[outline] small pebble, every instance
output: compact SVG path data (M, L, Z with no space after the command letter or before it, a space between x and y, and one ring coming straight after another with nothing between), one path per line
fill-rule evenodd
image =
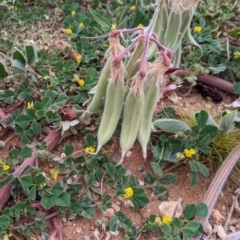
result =
M109 218L114 216L114 209L113 208L109 208L105 211L103 211L103 215L106 217L110 217Z
M81 232L81 228L77 228L76 231L79 235Z
M126 157L130 157L132 154L131 150L130 152L129 150L126 154Z
M120 208L117 204L113 203L111 207L117 212L118 211L120 211Z
M139 182L138 180L139 186L144 186L145 185L144 181L139 180Z
M5 146L5 142L4 141L0 141L0 148L4 148Z

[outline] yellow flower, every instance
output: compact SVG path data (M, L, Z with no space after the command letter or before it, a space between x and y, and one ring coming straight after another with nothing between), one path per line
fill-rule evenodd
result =
M143 28L144 27L143 24L140 23L138 26L138 28Z
M75 16L76 12L73 10L72 12L71 10L71 15L74 16Z
M235 53L234 51L234 58L240 58L240 51L236 51Z
M169 216L163 216L162 219L162 223L164 224L168 224L168 225L172 222L172 218Z
M28 102L27 105L27 109L29 109L34 108L34 104L32 100L31 102Z
M3 237L3 240L9 240L9 237L13 236L12 235L12 233L7 234L6 232Z
M87 147L84 149L84 150L86 154L93 153L95 152L95 149L91 146Z
M131 12L132 11L135 11L136 10L136 6L134 5L133 5L129 8Z
M123 1L121 0L117 0L117 3L121 5L123 5Z
M12 5L7 8L10 10L14 10L15 7Z
M155 225L156 223L159 227L160 226L162 225L162 221L160 217L156 217L155 220Z
M50 172L52 179L57 180L57 178L59 173L60 172L53 169L51 169Z
M43 189L46 185L45 181L43 184L42 182L39 186L40 189Z
M117 29L116 28L116 24L112 24L111 26L111 30Z
M107 152L105 148L102 148L101 151L102 154L105 154Z
M125 189L124 193L124 197L127 199L131 198L133 195L133 189L130 187L129 187Z
M66 34L71 35L72 33L72 29L70 28L66 28L65 31Z
M79 85L80 86L82 87L83 85L84 87L85 81L82 79L78 79L77 82Z
M3 164L2 167L3 171L8 171L10 168L10 166L5 164Z
M82 55L78 54L75 58L78 63L80 63L82 58Z
M176 156L178 160L182 160L185 159L185 155L182 153L178 152L177 154L176 152Z
M49 76L45 76L44 75L43 80L47 81L51 78Z
M200 33L202 31L202 27L200 26L195 26L194 29L194 33Z
M84 25L81 21L79 24L79 28L82 28L80 29L84 28Z
M184 149L184 153L186 157L191 158L194 154L195 156L195 152L196 153L194 149Z
M25 207L23 210L24 215L26 216L27 214L27 209Z

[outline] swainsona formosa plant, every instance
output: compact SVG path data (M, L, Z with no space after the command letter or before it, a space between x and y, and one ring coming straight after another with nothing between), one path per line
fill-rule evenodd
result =
M131 29L115 29L109 33L109 47L105 55L106 61L99 78L95 93L90 103L87 108L86 113L95 113L99 111L104 104L104 109L97 135L98 141L98 146L95 153L98 153L104 144L109 141L115 131L123 110L123 117L120 138L120 144L122 152L119 164L121 164L127 151L132 147L137 138L142 148L144 159L147 155L147 144L150 137L152 116L157 102L162 95L166 84L164 75L170 66L178 66L181 54L181 45L183 37L187 34L189 39L192 37L189 35L190 23L198 1L196 0L157 0L154 14L148 27L139 27ZM121 38L126 34L130 34L134 37L130 45L124 48L121 44ZM148 59L152 59L150 63Z

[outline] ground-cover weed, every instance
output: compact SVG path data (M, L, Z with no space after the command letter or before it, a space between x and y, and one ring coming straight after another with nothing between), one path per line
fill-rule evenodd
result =
M2 8L8 10L5 16L8 20L4 30L8 30L13 22L15 27L35 25L37 21L44 21L48 18L58 20L64 18L62 26L65 36L80 53L75 60L69 60L56 49L49 52L42 49L38 50L38 61L33 67L39 76L33 74L25 75L25 64L31 65L36 57L34 46L30 54L15 49L12 57L14 74L22 74L18 84L19 90L15 86L0 93L0 98L7 106L17 100L25 100L25 110L16 109L8 119L9 124L21 138L23 143L28 143L32 137L40 134L44 125L54 125L67 130L75 128L79 120L63 122L59 110L68 102L75 104L74 109L79 113L83 111L82 104L88 97L89 90L96 95L96 88L92 89L97 82L102 59L112 57L111 61L113 73L111 79L116 82L118 78L125 77L123 65L128 61L126 66L127 74L126 88L132 93L128 95L129 102L134 101L134 97L141 99L144 86L145 96L157 95L156 79L146 79L147 56L153 66L147 69L152 75L157 74L161 77L170 65L172 53L176 51L174 63L177 67L183 53L186 68L203 53L202 61L198 66L204 71L221 72L228 68L230 74L237 75L236 68L239 59L238 48L231 45L227 49L223 38L219 39L212 23L208 28L208 15L213 16L206 9L198 8L202 16L197 15L192 19L194 24L190 25L191 16L185 26L180 26L181 21L177 21L178 25L175 29L181 32L188 31L188 40L196 46L192 48L186 45L182 53L180 46L183 39L182 36L172 36L173 31L165 23L161 25L167 34L162 36L169 50L156 40L162 34L153 32L155 17L152 21L153 10L152 5L136 6L134 1L110 1L108 5L102 1L93 1L87 12L80 9L78 5L67 1L63 4L57 1L46 1L55 7L55 13L51 12L49 16L38 5L32 11L19 1L13 4L8 1ZM40 168L28 166L32 171L15 178L10 174L14 167L32 154L31 148L25 146L21 150L15 149L9 152L8 159L0 162L2 178L1 187L14 179L12 191L14 197L24 196L24 200L4 209L1 214L0 229L2 236L7 237L16 230L21 230L25 236L32 236L31 227L46 237L46 221L37 214L38 206L31 204L37 199L45 210L46 215L53 209L62 214L69 214L75 217L80 216L89 219L93 217L96 210L104 211L109 208L114 197L121 196L125 202L135 210L147 206L149 199L144 188L140 187L136 178L126 174L126 169L109 161L101 148L103 144L108 143L115 130L97 146L95 136L86 136L85 156L75 157L72 145L65 145L64 154L58 157L48 152L44 143L38 145L37 155L45 161L56 160L59 166L45 174ZM197 125L191 127L184 123L176 120L155 120L153 125L171 133L176 133L175 136L162 134L153 150L154 160L151 164L155 174L146 174L144 181L155 196L162 200L168 197L167 189L161 185L175 183L178 177L173 174L163 174L162 168L167 162L188 161L192 175L191 180L192 186L198 182L198 172L208 177L208 170L200 161L200 155L209 154L219 131L225 134L238 120L235 112L226 113L222 125L215 124L205 111L200 111L196 116ZM136 229L132 221L120 211L116 212L108 224L110 230L115 231L119 228L123 228L127 239L139 239L144 232L161 230L165 237L158 239L184 239L201 234L203 230L201 225L190 220L195 216L206 216L206 206L201 203L197 205L188 205L184 211L184 220L175 218L171 219L152 215L144 221L142 229ZM179 19L182 9L187 15L190 5L195 11L195 6L185 0L181 6L172 6L172 10L167 9L166 1L160 1L159 10L171 15L171 22ZM148 138L143 140L140 133L138 137L146 156L146 146L150 136L152 115L156 101L156 97L149 112L145 113L150 117L141 125L148 126L148 131L142 131ZM1 59L7 59L11 54L16 36L10 33L0 41L8 49ZM142 40L150 40L157 45L160 54L155 56L146 52L147 44ZM219 16L224 13L224 19L229 20L236 9L221 5L218 11ZM7 79L10 65L1 61L1 79ZM95 188L98 182L105 183L114 193L108 194L102 186ZM122 139L122 146L126 152L133 143ZM100 202L95 202L90 195L93 191L101 196ZM228 53L225 49L229 50L232 61L225 60ZM101 107L96 110L101 112L104 107L104 100ZM109 43L107 39L110 30L112 30ZM228 34L237 37L237 31ZM132 126L136 124L135 114L132 122ZM160 64L164 71L159 73ZM99 135L98 140L102 137L103 129ZM121 45L130 46L124 50ZM209 52L215 53L209 58ZM92 155L98 149L99 154ZM129 134L129 127L124 132ZM32 221L25 221L29 216ZM18 44L19 49L25 45ZM96 41L100 34L103 37ZM129 33L123 38L118 37ZM117 112L121 120L121 113ZM142 64L137 60L141 58ZM220 57L216 52L221 52ZM137 73L136 78L131 78ZM108 54L104 55L108 48ZM196 41L200 44L200 49Z

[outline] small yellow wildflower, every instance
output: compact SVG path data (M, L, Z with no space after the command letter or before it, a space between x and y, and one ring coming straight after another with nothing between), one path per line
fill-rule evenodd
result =
M39 186L40 189L43 189L46 185L45 181L43 184L42 182Z
M79 28L81 29L84 28L84 25L81 21L79 24Z
M6 232L3 237L3 240L9 240L9 237L13 236L12 235L12 233L7 234Z
M95 152L95 148L94 148L91 146L88 147L87 146L84 150L86 154L93 153Z
M10 168L10 166L5 164L3 164L2 167L3 171L8 171Z
M234 58L240 58L240 51L236 51L235 53L234 51Z
M53 113L57 112L53 109L52 111L51 109L52 113Z
M24 215L26 216L27 214L27 209L25 207L23 210Z
M136 6L134 5L133 5L129 8L131 12L132 11L135 11L136 10Z
M168 225L172 222L172 218L169 216L163 216L162 219L162 223L164 224L168 224Z
M101 151L102 154L105 154L107 152L105 148L102 148Z
M34 104L32 100L31 102L28 102L27 105L27 109L29 109L34 108Z
M72 29L70 28L66 28L65 31L66 34L71 35L72 33Z
M50 172L52 179L57 180L57 179L59 172L59 171L52 169L51 168Z
M121 0L117 0L117 3L121 5L123 5L123 1Z
M73 10L72 12L71 10L71 15L74 16L75 16L76 12Z
M162 221L160 217L156 217L155 220L155 225L156 223L159 227L160 226L162 225Z
M195 26L194 29L194 33L200 33L202 31L202 27L200 26Z
M144 27L143 24L140 23L138 26L138 28L143 28Z
M78 54L75 58L78 63L80 63L82 58L82 55Z
M47 81L51 78L49 76L45 76L44 75L43 80Z
M178 160L182 160L185 159L185 155L183 153L179 152L175 154L177 155L176 156Z
M83 85L84 87L85 81L82 79L78 79L77 82L79 85L80 86L82 87Z
M111 30L117 29L116 28L116 24L112 24L111 26Z
M10 10L14 10L15 7L12 5L7 8Z
M133 195L133 189L131 187L127 187L129 188L126 188L124 192L125 192L124 195L125 198L128 199L132 197Z
M186 157L191 158L194 154L195 156L195 152L196 153L194 149L184 149L184 153Z
M47 86L50 88L53 88L53 85L51 83Z

